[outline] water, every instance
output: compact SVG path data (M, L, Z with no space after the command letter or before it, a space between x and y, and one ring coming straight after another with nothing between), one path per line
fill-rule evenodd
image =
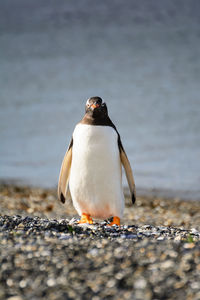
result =
M6 180L15 179L33 185L54 187L57 182L61 163L75 124L83 117L85 101L89 96L100 95L107 103L111 118L117 127L134 171L135 179L138 190L156 190L172 192L190 198L200 198L200 125L200 102L199 95L200 61L200 1L175 1L92 1L87 0L74 2L46 0L19 0L15 2L8 0L1 0L0 5L0 178Z

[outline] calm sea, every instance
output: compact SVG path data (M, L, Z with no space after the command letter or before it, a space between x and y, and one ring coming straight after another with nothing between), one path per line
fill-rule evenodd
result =
M83 117L85 102L88 97L99 95L106 101L111 118L116 125L121 135L123 143L133 168L137 187L140 192L151 190L162 191L186 198L200 198L200 1L191 0L173 1L116 0L112 1L79 0L75 1L56 0L1 0L0 5L0 179L5 180L19 180L28 184L49 187L56 187L61 163L75 124Z

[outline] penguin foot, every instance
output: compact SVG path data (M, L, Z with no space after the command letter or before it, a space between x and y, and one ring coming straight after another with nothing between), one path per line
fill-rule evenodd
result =
M81 224L84 223L93 224L93 221L89 214L83 213L82 214L80 221L77 223Z
M107 225L108 226L116 225L120 226L120 218L116 216L114 216L113 219L114 220Z

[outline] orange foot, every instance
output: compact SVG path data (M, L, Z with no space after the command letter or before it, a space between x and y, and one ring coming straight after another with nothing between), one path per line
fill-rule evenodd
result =
M93 224L93 221L89 214L83 213L82 212L81 220L80 218L79 224L85 223L92 224Z
M112 222L107 225L109 226L116 225L120 226L120 218L116 216L114 218L113 216L113 221Z

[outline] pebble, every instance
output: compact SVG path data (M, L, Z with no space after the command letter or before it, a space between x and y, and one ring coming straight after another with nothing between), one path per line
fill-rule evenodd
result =
M8 216L0 216L0 237L1 241L0 252L0 275L1 299L19 300L28 299L32 300L45 298L50 300L61 299L165 299L182 299L183 295L190 299L197 299L200 292L200 257L199 253L200 239L200 234L198 230L172 227L156 226L146 224L142 226L129 225L108 227L105 222L95 223L91 225L87 224L80 226L77 218L60 220L18 215Z
M6 299L9 300L21 300L24 299L18 296L13 296Z
M0 200L1 204L0 227L0 299L23 300L28 299L32 300L45 299L51 300L70 299L117 299L143 299L185 299L200 300L200 221L199 217L200 209L199 202L176 199L165 199L149 197L138 197L135 206L130 206L130 199L126 198L126 203L123 226L106 227L107 221L100 220L92 225L79 225L77 216L72 206L67 203L65 207L57 201L56 190L48 190L0 185Z

